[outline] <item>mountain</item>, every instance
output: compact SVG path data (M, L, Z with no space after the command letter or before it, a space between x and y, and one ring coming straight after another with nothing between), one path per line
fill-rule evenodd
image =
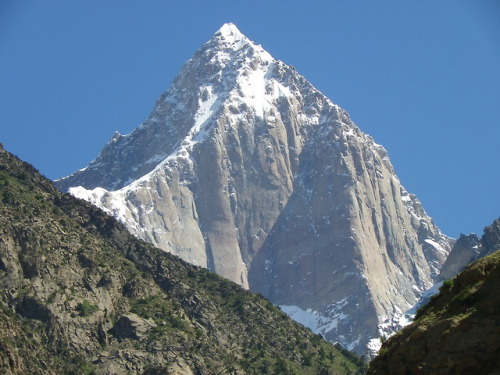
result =
M0 146L0 323L0 373L5 374L233 374L355 374L363 368L362 360L334 346L293 321L262 297L199 267L193 266L132 236L119 222L88 203L60 192L31 166L21 161Z
M168 91L161 95L148 119L128 135L115 134L94 161L85 168L56 182L58 188L93 203L122 221L133 234L196 265L202 266L265 296L297 320L328 339L363 354L369 341L398 328L400 318L433 283L449 251L449 238L443 235L427 215L417 198L405 190L396 176L385 149L358 128L345 111L333 103L291 67L276 59L241 33L233 24L225 24L183 67Z
M439 294L419 310L415 321L403 330L387 340L383 345L379 355L371 362L368 374L372 375L393 374L435 374L439 375L466 374L482 375L500 374L500 223L497 219L491 226L486 228L482 243L489 255L471 264L461 273L454 278L443 283Z
M469 263L482 257L482 249L481 242L477 235L473 233L467 235L461 234L455 243L454 243L446 260L442 267L438 280L443 281L453 277L463 270Z
M461 234L457 241L453 245L449 254L442 268L437 280L440 281L444 281L453 277L463 270L466 266L475 261L492 253L497 250L496 245L500 236L500 218L494 221L493 224L484 229L484 233L480 240L476 234L472 233L468 235Z

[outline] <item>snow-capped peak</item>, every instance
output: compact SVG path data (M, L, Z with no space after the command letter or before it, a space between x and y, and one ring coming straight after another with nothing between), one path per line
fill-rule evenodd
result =
M231 40L235 41L243 38L247 39L233 23L225 23L215 34L215 36L219 36L223 38L228 41Z
M291 67L274 58L259 45L247 38L231 23L222 26L186 63L168 91L162 94L149 118L129 135L116 134L99 155L88 167L57 183L58 187L97 205L122 221L134 234L197 265L204 266L244 286L272 297L288 313L328 339L343 344L361 354L368 343L375 349L379 329L402 325L401 316L432 282L448 251L447 239L439 232L418 201L400 185L385 149L359 130L346 113L317 90ZM317 280L325 281L319 288Z
M244 34L242 34L239 30L234 24L230 23L226 23L215 33L213 37L208 43L209 46L218 46L217 49L230 50L237 51L243 48L248 45L254 45Z

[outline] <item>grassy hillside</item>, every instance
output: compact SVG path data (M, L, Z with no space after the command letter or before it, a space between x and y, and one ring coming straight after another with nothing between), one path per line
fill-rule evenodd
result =
M57 191L52 184L34 169L0 147L0 308L0 373L11 374L293 374L354 374L360 371L362 364L359 359L339 350L294 322L265 299L202 269L192 266L133 237L115 220L87 203Z

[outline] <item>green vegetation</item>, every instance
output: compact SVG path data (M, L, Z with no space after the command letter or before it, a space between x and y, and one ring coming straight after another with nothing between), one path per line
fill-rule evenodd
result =
M49 295L49 296L46 301L47 304L49 304L53 303L58 292L59 291L55 291L53 292Z
M157 335L163 333L168 329L171 329L184 331L188 331L190 327L186 321L180 317L181 308L175 301L169 300L164 296L158 295L152 295L145 298L141 298L134 303L131 308L131 312L135 313L140 316L146 319L152 319L158 326L152 331Z
M88 363L82 358L78 356L74 357L70 360L70 361L72 365L72 369L69 370L68 374L71 375L93 375L95 374L95 370L93 365Z
M77 305L76 309L81 317L86 317L91 315L97 311L98 311L98 307L97 306L92 304L88 301L87 300L83 300L82 302Z
M452 288L453 287L453 283L454 283L453 279L449 279L444 281L441 287L442 289L440 290L448 290Z

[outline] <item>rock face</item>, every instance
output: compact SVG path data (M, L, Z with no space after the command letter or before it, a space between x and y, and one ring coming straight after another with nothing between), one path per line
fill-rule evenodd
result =
M150 375L161 374L194 375L243 374L357 374L363 367L360 359L351 354L347 355L290 319L268 301L206 270L189 264L132 236L119 222L88 203L56 190L52 183L38 174L36 170L5 151L0 144L0 374L114 374Z
M420 309L414 322L383 344L380 355L371 362L368 374L386 375L395 374L399 375L422 374L450 375L455 374L500 374L500 250L471 264L459 275L443 284L440 294L436 296L426 305ZM500 237L497 235L496 249L500 249ZM489 253L494 248L489 248Z
M500 218L497 218L491 225L486 227L483 234L481 238L482 250L482 256L490 254L496 251L500 250Z
M443 281L453 277L463 270L469 263L480 258L481 257L482 249L480 240L476 234L473 233L468 235L461 234L457 241L454 244L441 270L438 280Z
M117 339L127 339L125 338L139 339L144 338L151 329L157 326L152 319L144 319L137 315L138 314L131 314L123 315L116 324L111 331Z
M404 189L395 174L385 149L359 130L345 111L334 104L294 70L249 40L233 24L226 24L186 63L168 91L161 96L148 119L129 135L115 134L96 159L84 169L56 182L58 188L90 201L121 220L133 234L196 265L202 266L268 297L295 318L331 340L363 354L369 340L380 335L381 324L389 319L397 327L398 316L416 302L423 290L431 286L449 252L449 242L426 214L417 198Z
M440 281L444 281L455 276L471 263L496 251L500 246L500 219L496 219L491 225L486 227L480 240L474 232L468 235L461 234L457 241L453 245L448 257L442 267L438 280Z

